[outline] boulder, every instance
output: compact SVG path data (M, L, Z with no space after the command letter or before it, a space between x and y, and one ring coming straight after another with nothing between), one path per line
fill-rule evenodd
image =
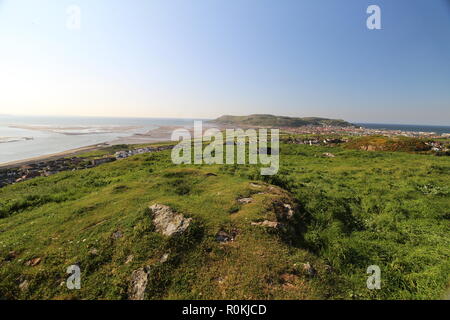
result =
M166 236L170 236L182 233L187 230L192 220L191 218L186 218L181 214L177 213L169 207L164 205L159 204L155 204L149 207L153 214L153 224L155 225L156 231Z

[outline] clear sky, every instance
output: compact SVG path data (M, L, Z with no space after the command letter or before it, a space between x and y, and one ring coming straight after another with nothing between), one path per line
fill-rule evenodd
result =
M295 116L320 116L363 122L438 124L450 125L450 3L445 0L196 0L0 0L0 114L21 114L150 117L196 117L211 118L226 114L242 115L256 113L266 113ZM382 30L367 30L367 7L372 4L380 5ZM67 29L67 6L78 5L81 10L81 30Z

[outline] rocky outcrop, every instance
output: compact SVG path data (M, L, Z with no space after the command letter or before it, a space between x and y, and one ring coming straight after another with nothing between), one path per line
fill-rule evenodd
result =
M181 214L176 212L169 207L161 204L155 204L149 207L153 215L153 223L155 226L156 231L166 236L171 236L182 233L187 230L192 220L191 218L186 218Z
M276 230L280 232L287 239L293 238L297 233L298 221L295 217L295 212L294 205L286 198L275 200L272 204L272 210L273 214L267 215L265 220L259 220L251 222L251 226L263 227ZM273 192L277 191L274 188Z

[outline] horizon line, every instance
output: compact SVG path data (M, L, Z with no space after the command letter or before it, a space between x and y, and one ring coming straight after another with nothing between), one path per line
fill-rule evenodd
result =
M168 116L164 117L152 116L110 116L88 115L67 115L45 114L0 114L0 117L46 117L77 118L99 118L122 119L175 119L198 120L213 120L219 117L212 118L206 117L178 117ZM409 123L387 122L378 122L356 121L351 121L339 118L352 124L365 124L388 125L408 125L440 127L450 127L450 124L437 124L415 123ZM288 117L320 117L318 116L285 116ZM274 115L277 116L284 116L282 115ZM328 118L329 119L335 119L333 118Z

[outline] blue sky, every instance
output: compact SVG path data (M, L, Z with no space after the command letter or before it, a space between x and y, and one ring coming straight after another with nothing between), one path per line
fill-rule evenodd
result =
M450 3L445 0L344 0L148 0L117 1L113 0L0 0L0 114L19 114L154 117L198 117L211 118L226 114L268 113L295 116L319 116L344 119L355 122L412 123L450 125ZM366 29L367 7L372 4L381 6L382 31ZM66 27L67 7L73 4L81 8L81 30L71 30Z

